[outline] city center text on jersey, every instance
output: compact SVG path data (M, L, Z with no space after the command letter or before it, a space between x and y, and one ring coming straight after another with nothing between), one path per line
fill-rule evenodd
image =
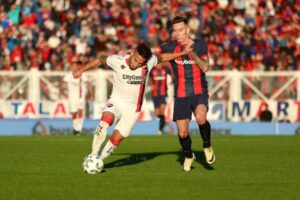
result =
M145 82L147 78L147 76L141 76L133 75L129 75L123 74L123 77L121 77L125 80L129 80L127 82L127 84L145 84Z

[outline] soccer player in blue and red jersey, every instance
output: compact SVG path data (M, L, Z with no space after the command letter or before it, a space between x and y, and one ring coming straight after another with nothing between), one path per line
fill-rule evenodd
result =
M168 52L179 52L187 45L193 44L193 51L187 55L182 56L170 61L172 68L175 98L174 101L174 110L173 119L176 123L179 134L179 138L185 157L183 168L184 171L190 171L192 163L196 158L192 151L191 146L192 142L189 133L189 123L191 119L192 111L199 126L200 133L203 140L204 153L208 164L212 164L215 160L215 156L211 144L211 129L210 124L207 120L206 117L208 109L208 94L207 83L205 75L209 68L208 57L208 51L207 46L202 38L198 38L193 41L189 36L190 30L187 24L186 18L178 16L172 20L173 40L151 49L153 53L158 54Z
M163 131L163 129L165 125L165 111L167 94L168 90L167 85L167 76L172 74L171 73L171 69L166 66L162 64L158 64L157 66L150 71L149 78L149 83L151 87L152 92L152 96L155 110L155 114L159 119L159 129L158 134L161 135Z

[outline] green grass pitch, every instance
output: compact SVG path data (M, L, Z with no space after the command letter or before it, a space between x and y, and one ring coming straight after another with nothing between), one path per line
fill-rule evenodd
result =
M106 172L95 175L88 175L83 173L81 165L84 156L90 152L92 136L83 136L79 137L65 136L29 137L0 137L0 199L7 200L13 199L64 200L70 199L99 200L122 199L147 199L151 200L164 199L204 199L208 200L217 199L260 199L265 200L300 199L300 136L212 136L213 146L216 153L216 162L212 167L205 164L201 144L201 136L192 136L193 142L193 149L198 160L193 163L193 170L187 173L181 171L182 158L179 143L176 136L131 136L125 140L113 155L105 161Z

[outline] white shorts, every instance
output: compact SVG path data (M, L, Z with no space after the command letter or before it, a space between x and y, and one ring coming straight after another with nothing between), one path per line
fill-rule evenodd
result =
M106 103L105 107L103 111L104 112L106 111L114 114L114 123L116 124L115 129L118 130L123 137L128 137L133 127L136 122L140 112L136 112L133 106L129 106L125 104L119 103L123 100L109 99Z
M84 99L72 99L74 100L69 100L70 112L73 113L78 112L79 109L84 109L84 105L85 103Z

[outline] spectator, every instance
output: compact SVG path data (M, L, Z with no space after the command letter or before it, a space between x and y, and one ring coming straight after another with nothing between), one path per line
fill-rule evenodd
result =
M8 13L9 20L14 24L17 25L15 24L19 24L20 18L20 12L21 6L20 8L21 0L17 0L16 3L11 5L10 7L10 11Z
M273 115L271 111L269 109L267 104L265 104L265 106L264 110L260 113L259 118L260 121L263 122L271 122L272 120Z
M6 0L0 7L0 33L1 49L5 49L1 54L1 60L10 60L5 66L14 66L14 70L25 70L30 68L28 59L33 55L31 49L38 49L37 53L42 55L42 59L38 59L36 65L43 71L45 65L52 66L51 56L57 53L56 49L68 47L75 48L78 54L84 54L90 57L114 53L131 48L139 39L146 40L153 45L166 42L172 38L170 31L170 20L176 15L187 16L192 38L200 34L208 44L211 69L216 70L230 70L235 69L251 71L256 70L298 70L300 66L300 3L296 1L281 1L269 0L265 1L253 0L225 0L203 1L196 0L178 1L159 1L155 0L143 2L136 1L74 0L18 0L13 4ZM4 65L1 61L0 70L2 70ZM277 61L282 61L279 67ZM64 60L63 66L68 65ZM96 49L101 51L96 54Z
M159 128L158 135L162 135L163 134L163 130L165 126L166 122L165 116L166 102L167 97L168 87L167 81L168 75L171 76L171 69L163 64L159 64L149 72L149 84L151 88L152 92L152 98L154 105L154 110L155 114L159 119Z

